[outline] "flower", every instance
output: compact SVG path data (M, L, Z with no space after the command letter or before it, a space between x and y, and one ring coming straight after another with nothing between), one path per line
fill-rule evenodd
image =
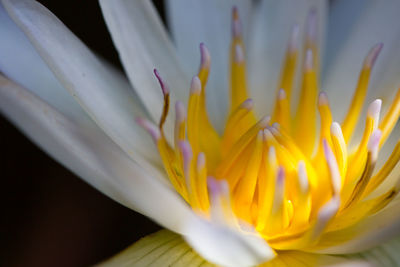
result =
M358 252L379 244L398 231L399 216L396 211L397 206L399 145L389 139L400 112L400 95L394 91L399 84L398 29L385 28L396 24L400 5L398 1L366 1L362 7L351 1L335 1L329 14L326 64L321 75L319 70L327 5L325 1L239 1L233 11L231 42L228 29L233 1L167 1L171 28L177 51L149 1L100 0L102 10L130 82L94 54L43 6L32 0L3 0L1 11L3 40L1 45L0 108L8 117L41 147L91 184L117 201L151 218L163 226L181 235L203 257L213 263L230 266L248 266L266 262L291 265L305 261L311 264L348 263L355 259L326 255ZM138 243L113 261L119 263L126 260L138 264L178 262L186 266L200 258L196 256L185 264L182 250L187 252L187 245L171 232L161 232ZM201 40L208 45L201 44L200 71L194 71L194 48ZM363 55L367 53L353 99L348 90L357 83L357 74ZM361 114L366 114L365 129L359 132L356 127ZM292 116L291 99L300 99L296 112ZM175 103L175 116L168 116L169 102ZM319 75L326 93L317 94ZM332 121L343 116L351 100L351 104L341 124ZM381 89L372 91L373 102L366 93L368 87ZM151 71L156 66L155 74L162 90L158 89ZM367 112L362 112L363 102L371 102ZM317 108L320 115L320 135L317 130ZM354 151L350 143L353 132L356 137ZM385 50L379 42L368 52L367 48L378 41L385 43ZM286 39L290 39L284 61L283 59ZM134 122L134 118L151 136L155 142ZM259 119L258 114L267 114L268 109L272 116ZM188 90L188 76L196 74ZM152 247L161 247L165 250L151 253ZM338 18L346 18L349 22L342 26ZM297 87L301 87L300 97L295 97ZM228 71L229 42L231 63ZM184 102L189 98L186 115ZM152 121L159 120L158 128ZM381 105L384 111L380 121Z

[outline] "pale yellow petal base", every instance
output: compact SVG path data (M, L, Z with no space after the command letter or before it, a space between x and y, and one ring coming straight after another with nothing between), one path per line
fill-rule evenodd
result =
M171 266L175 267L208 266L216 266L206 261L193 250L184 240L181 236L165 229L143 238L117 255L96 266L102 267L125 266ZM278 256L272 260L261 265L263 267L283 267L296 266L300 267L317 266L338 266L369 267L377 266L390 267L399 266L400 260L400 256L398 252L400 247L400 238L398 238L362 253L340 256L321 255L296 251L292 251L278 252Z

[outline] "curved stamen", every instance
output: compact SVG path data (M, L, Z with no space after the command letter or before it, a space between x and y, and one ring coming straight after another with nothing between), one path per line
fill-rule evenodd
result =
M370 75L372 69L380 52L383 48L383 44L379 43L372 48L367 56L364 61L363 67L360 74L357 87L355 91L348 111L344 120L342 124L342 128L343 134L347 143L348 143L351 137L358 120L366 95L369 83Z

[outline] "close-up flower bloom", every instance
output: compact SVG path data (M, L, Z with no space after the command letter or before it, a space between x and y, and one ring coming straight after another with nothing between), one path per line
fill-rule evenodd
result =
M91 185L119 203L148 217L167 229L152 234L103 264L107 266L203 266L215 264L225 266L398 266L400 242L399 169L400 151L399 132L396 126L400 113L400 1L318 0L249 1L165 0L167 29L150 0L99 0L102 12L127 77L93 52L44 6L33 0L2 0L0 11L0 111L38 146Z

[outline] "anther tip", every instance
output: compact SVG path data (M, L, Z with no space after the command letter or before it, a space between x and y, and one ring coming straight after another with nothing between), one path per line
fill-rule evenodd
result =
M271 117L269 116L265 116L261 118L260 123L261 128L263 128L267 127L271 120Z
M263 131L263 137L264 141L270 140L273 139L273 135L268 128L265 128ZM271 145L270 149L273 148Z
M190 92L192 94L200 94L201 90L201 82L198 76L194 76L192 79L191 83Z
M199 46L200 47L201 63L201 68L205 69L205 68L209 69L210 67L211 61L211 57L208 49L206 45L202 42Z
M316 7L312 7L309 11L307 21L307 38L311 41L315 42L316 41L317 33L317 11Z
M192 157L192 151L190 143L186 141L180 141L179 144L178 144L183 157L184 162L188 162Z
M282 87L280 90L279 88L278 95L278 100L282 100L286 99L286 93L284 89Z
M198 169L202 169L205 166L206 162L205 154L202 152L201 151L198 155L197 160L197 167Z
M155 68L154 67L153 72L154 74L159 81L161 78L159 71Z
M334 196L333 196L330 201L328 201L325 205L321 207L320 211L318 213L318 217L320 221L325 222L331 219L337 212L340 206L340 197Z
M152 137L155 143L156 142L161 138L161 134L158 128L152 123L145 119L141 117L136 117L135 120L135 122L149 133Z
M365 60L364 64L366 68L372 68L374 65L383 47L383 43L379 43L375 45L374 45L370 50Z
M272 126L272 130L279 130L280 128L280 124L277 122L274 123L270 126Z
M381 136L382 138L382 134L381 130L377 129L373 131L369 139L367 147L369 152L371 153L373 158L371 159L375 160L377 159L377 155L379 147Z
M138 125L142 126L144 121L144 118L140 117L135 117L135 121Z
M324 137L322 140L324 153L325 157L325 158L330 159L332 155L332 152L330 147L326 139Z
M238 8L235 4L232 8L232 18L235 20L239 19L239 13Z
M320 105L328 105L329 103L328 101L328 97L326 93L324 92L320 92L318 99L319 106Z
M278 168L277 177L277 182L278 184L282 184L284 182L285 174L285 170L283 166L279 166Z
M313 53L311 49L308 49L306 52L305 62L305 66L304 64L306 70L309 71L313 69Z
M176 121L180 123L184 121L185 119L185 113L186 115L184 104L180 101L176 101L175 106Z
M276 157L276 151L274 146L270 146L268 152L268 156L271 160L272 159Z
M339 137L343 135L342 132L340 124L337 122L333 122L331 125L331 131L332 135Z
M229 194L229 186L226 180L218 180L212 176L208 176L207 179L207 186L210 193L212 197L216 197L220 195L224 195Z
M299 172L305 172L306 168L305 170L305 162L302 160L301 159L298 163L298 168Z
M264 132L264 130L262 129L258 131L257 138L259 140L263 140Z
M314 6L310 8L309 12L309 16L316 16L317 12L317 8Z
M239 16L239 12L237 6L233 6L232 11L232 34L234 38L240 37L242 32L240 19Z
M219 192L220 192L220 185L218 181L213 177L212 176L208 176L207 179L207 185L208 189L213 196Z
M379 118L380 110L381 110L382 100L380 99L376 99L369 105L367 113L369 115L367 116L374 118L376 120L380 119Z
M158 80L163 93L165 95L169 94L169 88L164 81L161 76L158 70L155 68L153 71L155 75Z
M308 181L306 167L305 162L302 160L298 162L298 170L299 184L301 189L304 193L308 191L309 184Z
M250 99L246 99L241 105L242 105L242 108L249 110L251 110L254 106L254 102L253 100L249 98Z

